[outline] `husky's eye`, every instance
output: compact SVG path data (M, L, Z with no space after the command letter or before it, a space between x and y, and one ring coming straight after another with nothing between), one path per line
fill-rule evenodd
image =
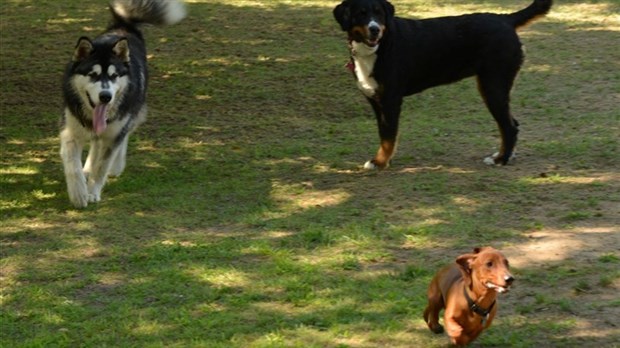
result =
M99 75L95 72L92 72L87 75L90 77L90 78L95 80L98 79Z
M119 75L117 73L113 73L115 74L110 75L110 79L114 81L115 80L117 79Z

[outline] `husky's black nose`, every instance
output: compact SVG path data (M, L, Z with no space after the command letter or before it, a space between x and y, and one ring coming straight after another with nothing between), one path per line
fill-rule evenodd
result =
M100 102L104 103L108 103L110 102L112 98L112 94L110 92L106 91L103 91L99 93L99 98Z

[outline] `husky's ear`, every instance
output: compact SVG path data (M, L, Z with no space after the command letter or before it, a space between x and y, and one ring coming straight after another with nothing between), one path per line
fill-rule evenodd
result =
M472 268L471 266L473 262L474 262L476 258L476 254L465 254L458 257L457 256L456 262L460 269L465 281L467 285L471 284L471 276Z
M129 62L130 58L130 54L129 50L128 41L126 38L122 38L114 45L113 49L112 49L116 56L125 62Z
M93 47L92 43L89 38L85 37L81 37L78 41L78 42L76 46L73 58L73 61L77 62L82 60L89 56L92 52L93 51Z
M344 0L342 3L336 6L333 11L333 14L336 20L340 24L342 31L349 31L351 28L351 16L349 2L348 0Z

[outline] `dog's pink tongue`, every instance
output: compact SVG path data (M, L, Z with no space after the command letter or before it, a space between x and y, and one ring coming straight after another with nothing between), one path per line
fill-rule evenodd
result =
M93 115L93 129L96 135L100 135L105 129L107 125L106 118L106 116L107 104L100 104L95 107Z

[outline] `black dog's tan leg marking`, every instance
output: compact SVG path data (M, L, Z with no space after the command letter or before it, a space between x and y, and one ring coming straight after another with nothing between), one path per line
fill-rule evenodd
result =
M364 164L364 169L384 169L388 167L391 159L395 153L396 147L396 140L381 140L380 146L374 158Z
M391 100L379 100L379 98L367 98L372 106L376 116L380 139L380 146L374 158L364 164L364 169L384 169L388 167L391 159L394 155L397 147L398 123L402 101L402 98Z

